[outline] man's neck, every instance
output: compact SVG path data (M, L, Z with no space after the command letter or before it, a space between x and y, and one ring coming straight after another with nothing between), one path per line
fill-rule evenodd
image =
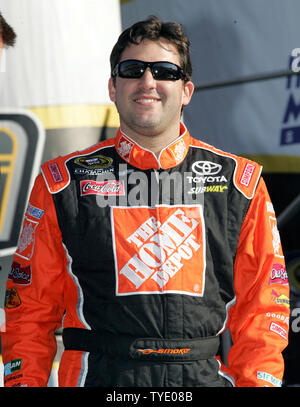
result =
M129 137L139 145L144 148L151 151L158 157L162 149L163 149L175 140L180 136L180 122L177 129L170 131L159 134L153 134L150 132L143 132L143 134L140 132L133 132L121 126L120 128L123 133Z

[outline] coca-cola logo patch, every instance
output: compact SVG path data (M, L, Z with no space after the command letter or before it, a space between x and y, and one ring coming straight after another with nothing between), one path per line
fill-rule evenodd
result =
M153 294L176 293L197 296L202 296L204 291L205 277L205 230L202 210L202 206L165 206L151 207L111 207L115 263L116 283L116 295Z
M92 180L86 180L80 182L81 188L81 196L90 195L123 195L125 194L124 183L123 181L113 180L103 181L99 182Z

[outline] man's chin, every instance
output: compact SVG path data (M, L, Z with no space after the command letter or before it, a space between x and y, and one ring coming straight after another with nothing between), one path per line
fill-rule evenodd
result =
M154 132L155 133L160 126L159 124L160 124L158 120L157 119L149 118L139 118L139 120L135 120L133 126L137 129L143 129L150 132Z

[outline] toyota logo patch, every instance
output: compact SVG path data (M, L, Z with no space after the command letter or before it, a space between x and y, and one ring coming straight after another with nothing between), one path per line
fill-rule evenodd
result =
M218 164L208 161L196 161L192 166L192 171L200 175L215 175L219 173L221 171L222 167L220 164Z

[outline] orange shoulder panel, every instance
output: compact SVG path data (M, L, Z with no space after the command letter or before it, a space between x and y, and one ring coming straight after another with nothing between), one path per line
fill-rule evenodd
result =
M114 145L116 139L112 138L96 144L84 150L74 152L65 156L59 156L51 160L44 163L41 168L41 171L45 181L48 189L51 194L54 194L58 192L67 187L70 181L70 175L68 170L66 166L67 161L75 157L85 155L91 154L101 148L108 146Z
M260 178L262 170L262 166L255 162L240 156L235 155L221 150L215 147L196 139L191 138L192 140L192 145L205 150L211 151L217 155L227 157L235 161L234 182L235 187L248 199L252 199Z

